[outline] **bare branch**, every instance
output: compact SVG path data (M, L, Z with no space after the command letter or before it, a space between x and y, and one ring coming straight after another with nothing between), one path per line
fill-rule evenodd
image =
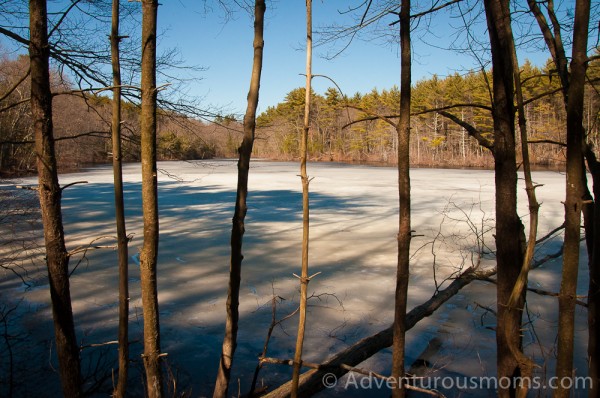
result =
M558 141L547 139L541 139L537 140L528 140L527 143L532 144L550 144L557 145L562 147L566 147L567 145L566 143Z
M451 109L458 108L464 108L462 107L481 109L491 112L492 110L491 106L475 103L457 103L459 104L454 104L437 108L426 109L421 111L411 113L411 116L417 116L429 113L438 112Z
M372 116L367 118L361 119L357 121L349 123L343 126L342 130L350 125L363 121L370 120L374 120L378 119L383 121L389 124L394 127L397 125L390 119L394 118L398 118L401 116L387 116L379 114L378 113L355 105L347 104L346 107L360 111L367 114Z
M87 181L78 181L74 182L67 184L60 188L62 192L65 189L78 184L86 184L89 182Z
M467 131L469 135L476 139L480 145L488 149L493 152L493 143L483 136L475 127L452 114L444 111L439 111L438 113L443 116L451 120L462 127Z
M0 34L2 34L26 46L29 46L29 40L28 40L17 34L9 30L2 27L0 27Z
M0 102L6 99L9 95L13 93L16 88L20 85L29 77L30 73L30 68L28 68L25 74L4 94L0 97Z
M452 0L445 3L436 7L432 7L429 9L425 11L411 15L411 19L415 19L440 10L447 7L460 2L463 0Z

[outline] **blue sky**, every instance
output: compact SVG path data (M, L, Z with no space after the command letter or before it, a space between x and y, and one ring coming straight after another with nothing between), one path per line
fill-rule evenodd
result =
M204 102L223 108L223 113L241 114L245 111L252 57L253 26L250 15L242 12L236 14L232 20L224 21L224 13L217 9L206 13L203 2L188 0L164 1L159 10L159 23L162 34L161 45L178 47L183 58L189 63L208 68L197 74L203 80L189 87L191 92L204 97ZM264 62L259 107L259 112L280 102L290 90L304 85L305 50L305 0L279 0L274 3L274 8L267 8L265 32ZM386 89L399 84L400 69L397 45L384 44L382 40L369 41L360 39L355 41L340 56L332 60L326 60L323 56L332 51L332 47L318 47L314 49L313 73L326 75L335 80L346 94L351 95L357 92L365 93L374 89ZM474 67L470 57L434 48L414 39L414 51L413 82L437 73L441 76ZM348 16L339 14L351 4L360 4L362 1L315 0L313 4L313 27L317 28L335 21L339 23L348 22ZM457 25L461 22L441 17L443 22L434 27L437 37L429 37L428 41L442 45L450 37L450 24ZM312 85L318 93L322 93L333 84L322 78L315 78ZM394 16L389 16L390 23Z
M181 71L184 77L198 79L187 85L188 94L203 98L202 107L225 114L243 115L245 109L252 59L253 22L251 14L238 10L229 20L216 4L217 0L165 0L159 8L159 51L177 47L186 64L206 68L201 71ZM304 86L306 25L304 0L267 0L264 58L259 108L259 112L282 101L287 93L295 88ZM337 82L345 94L366 93L374 89L387 89L399 84L400 69L397 45L388 43L371 35L355 39L345 51L333 60L324 59L326 54L339 51L345 43L314 48L313 73L329 76ZM443 76L457 72L462 73L478 66L469 55L441 49L452 41L456 28L464 25L460 19L450 17L446 10L436 13L435 19L423 20L413 33L413 82L435 75ZM351 15L339 12L361 4L365 0L313 0L313 27L317 30L321 27L333 24L347 25L352 23ZM521 62L527 58L537 65L543 64L548 56L546 52L532 52L519 54ZM484 43L488 41L484 22L481 18L474 29L474 38ZM333 84L325 79L316 77L312 82L315 92L322 93ZM394 16L387 15L383 27L394 20ZM51 5L64 7L64 0L58 0ZM397 34L397 25L387 31ZM425 31L431 32L424 36Z
M205 14L202 6L193 1L180 0L164 4L159 11L159 24L162 29L166 29L161 43L166 46L177 46L186 61L208 69L198 74L203 80L194 86L194 92L205 97L206 102L225 107L224 112L244 113L252 60L253 27L251 17L244 13L238 13L234 19L225 22L219 9ZM263 110L280 102L290 90L304 85L305 52L305 2L301 0L282 0L275 3L276 9L267 9L266 15L264 56L259 109ZM322 58L327 49L314 48L313 73L326 75L334 79L347 94L369 91L373 88L389 88L399 81L399 61L396 48L388 46L378 46L372 43L357 42L336 59L329 61ZM337 15L337 6L343 6L342 1L314 1L314 27L327 23L328 16ZM322 78L314 78L313 83L314 89L321 93L333 84Z

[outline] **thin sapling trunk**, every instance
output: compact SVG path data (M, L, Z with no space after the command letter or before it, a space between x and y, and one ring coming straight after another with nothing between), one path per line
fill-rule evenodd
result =
M300 374L302 363L302 354L306 322L307 290L309 281L308 270L309 230L309 178L307 172L308 140L308 135L310 124L311 96L312 64L312 0L306 0L306 32L307 36L306 47L306 81L305 94L304 123L301 140L301 156L300 167L302 187L303 229L302 241L300 287L299 320L294 360L293 368L291 396L294 398L298 396L298 387Z
M400 15L401 75L400 120L397 126L398 148L398 181L399 203L399 230L397 238L398 250L395 301L395 314L393 328L392 377L394 384L391 395L396 398L405 396L406 391L402 381L405 371L404 360L405 350L406 318L409 275L410 245L411 240L410 195L410 173L409 168L410 128L411 78L410 20L410 0L402 0Z
M112 23L110 39L113 80L112 121L111 127L112 139L114 186L116 228L117 232L118 267L119 281L119 315L118 338L118 361L119 367L117 383L114 393L115 397L121 398L126 396L129 357L128 324L129 311L128 260L128 240L126 232L123 192L122 163L121 136L121 79L119 45L121 39L119 35L119 0L113 0L112 9Z
M238 309L239 305L239 293L241 278L241 270L243 257L242 252L242 241L245 230L245 218L247 210L248 179L251 155L255 137L256 115L258 103L264 44L263 34L264 26L264 16L266 8L265 0L256 0L255 5L254 39L253 44L254 50L252 74L248 96L248 102L243 124L244 134L242 142L238 150L239 155L238 164L238 176L235 211L232 222L230 272L227 305L227 316L221 356L213 397L227 398L233 359L236 347L239 315Z

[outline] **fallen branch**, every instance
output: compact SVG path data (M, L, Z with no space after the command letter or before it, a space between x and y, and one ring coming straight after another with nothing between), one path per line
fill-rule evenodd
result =
M327 367L327 371L320 369L315 369L305 372L300 376L298 394L304 397L312 395L324 389L323 377L328 374L332 374L338 379L349 371L345 366L356 366L385 348L390 347L392 343L393 332L391 326L376 334L365 338L332 357L321 366ZM438 308L456 294L465 286L474 280L487 278L497 273L495 268L483 271L479 271L472 266L462 273L446 288L433 295L428 301L412 309L407 315L406 319L407 331L415 326L418 322L434 313ZM287 382L264 396L269 398L289 397L291 390L291 382Z
M540 295L544 295L554 297L559 297L559 293L544 290L535 288L528 287L527 290ZM588 303L584 302L585 301L580 300L580 298L584 298L588 296L576 296L576 304L586 308L588 307Z
M78 181L74 182L67 184L62 187L61 186L61 191L62 191L72 186L79 184L86 184L89 182L87 181Z
M326 372L330 375L335 368L348 372L352 372L364 375L369 377L373 377L393 383L396 381L393 378L368 370L344 364L336 365L338 366L324 364L320 364L303 361L301 366ZM407 389L419 392L438 397L446 397L441 393L434 390L430 390L418 387L408 383L403 386ZM293 366L294 362L293 359L263 358L261 358L260 363L276 364Z
M110 345L114 345L118 344L118 341L107 341L109 342L98 343L94 343L80 346L80 351L84 350L82 349L97 347L105 346Z
M267 334L261 355L259 358L259 362L256 367L255 370L250 390L248 397L254 397L256 390L256 385L258 378L259 373L262 367L263 362L263 358L267 355L268 348L271 336L274 329L277 325L281 325L285 321L293 316L299 311L299 306L292 312L279 320L276 319L276 309L277 299L284 299L274 294L276 293L272 285L273 292L273 296L271 300L272 310L272 319Z

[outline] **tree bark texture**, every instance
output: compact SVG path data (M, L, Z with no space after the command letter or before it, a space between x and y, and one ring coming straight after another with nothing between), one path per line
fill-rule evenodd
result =
M524 253L523 240L523 227L517 213L517 176L514 115L514 95L513 82L514 72L511 53L512 39L509 0L485 0L484 3L492 54L493 90L493 107L495 178L496 247L497 271L497 328L496 332L497 346L497 366L498 378L514 378L520 375L518 362L511 352L510 347L521 347L521 319L525 296L524 291L515 301L512 306L508 306L513 287L519 278ZM514 392L511 388L507 389L500 388L498 392L501 397L511 396Z
M160 358L160 332L157 285L157 258L159 238L158 199L156 153L156 117L157 99L156 76L156 35L158 0L142 0L142 35L141 94L142 98L141 113L141 151L142 173L142 202L144 225L144 240L140 255L140 271L144 326L144 346L143 361L145 369L147 393L150 398L162 397L163 391Z
M239 315L238 309L239 305L239 293L241 278L241 272L243 256L242 251L243 236L245 231L245 218L247 211L248 179L251 155L255 137L256 113L258 104L264 45L264 16L266 9L265 0L256 0L255 5L254 37L253 44L254 51L252 73L246 111L243 124L244 134L242 142L239 148L237 192L230 243L231 247L230 272L227 305L227 316L225 328L225 334L213 398L223 398L227 397L233 359L236 347Z
M590 0L584 1L576 1L571 68L567 98L567 156L566 179L565 220L565 231L562 278L559 299L559 310L556 376L560 379L574 377L573 358L575 307L579 261L581 216L583 201L583 145L584 136L583 125L583 107L585 78L587 66L587 47L588 29L590 14ZM563 383L558 383L558 388L555 393L555 397L568 397L571 391L563 388Z
M30 0L30 40L29 45L31 84L31 109L34 132L39 186L39 195L46 253L46 261L48 272L57 352L62 389L65 397L82 397L79 353L73 319L68 268L69 258L65 243L62 219L61 201L62 193L58 180L58 175L54 144L52 116L52 100L49 71L49 51L47 27L47 5L45 0Z
M398 148L398 181L399 203L399 230L397 238L397 269L395 299L395 312L393 328L392 375L394 386L392 390L392 396L396 398L404 397L406 393L402 380L405 372L404 359L405 351L406 317L408 293L411 232L411 225L410 208L411 203L410 192L409 154L410 144L411 70L410 27L410 0L402 0L400 15L401 73L400 116L400 120L397 126Z
M304 338L306 323L307 289L309 281L308 270L309 234L309 178L307 172L308 140L308 136L310 125L311 97L312 63L312 0L306 0L306 75L305 96L304 123L301 141L301 149L300 174L302 186L303 227L301 261L300 290L299 315L299 320L293 367L292 382L292 389L291 394L293 398L297 397L298 393L298 387L302 361L302 355Z
M129 356L128 321L129 314L128 269L128 240L126 230L123 193L122 164L121 135L121 79L119 45L120 40L119 31L119 0L113 0L112 7L112 22L110 39L111 47L111 57L113 80L113 94L111 130L112 142L115 209L115 218L117 233L117 240L119 287L119 315L118 338L118 363L119 367L117 383L114 393L115 397L121 398L126 395L127 385Z

